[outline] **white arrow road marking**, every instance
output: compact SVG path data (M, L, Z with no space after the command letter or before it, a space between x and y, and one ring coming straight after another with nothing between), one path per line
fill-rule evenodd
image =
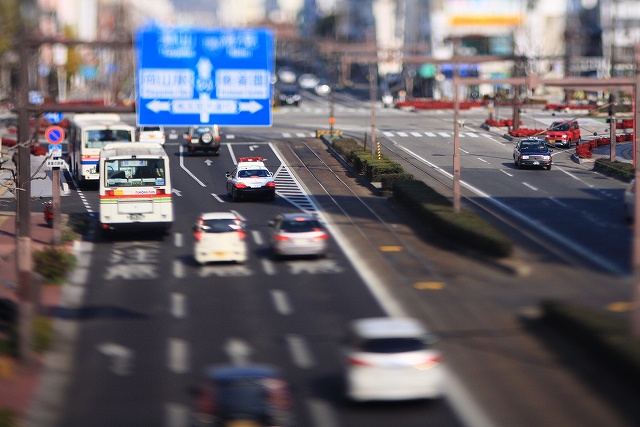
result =
M178 338L169 338L168 343L168 357L167 366L173 373L185 373L189 372L189 366L188 362L189 356L189 345L185 340Z
M172 193L178 195L176 196L181 197L181 191L174 188L172 188Z
M221 197L214 193L211 193L211 194L217 201L221 203L225 203L225 202Z
M314 366L315 362L307 344L303 337L297 334L288 334L284 337L289 348L294 364L300 368L308 369Z
M164 405L165 420L164 425L166 427L184 427L192 424L189 423L190 418L192 409L187 405L181 403L169 402L165 402Z
M130 375L132 371L132 367L133 351L129 348L119 344L108 342L97 345L98 351L110 358L111 363L110 368L115 374L123 376Z
M306 402L313 421L313 425L316 427L339 427L340 425L335 413L332 408L327 402L317 399L310 399Z
M186 317L187 315L186 302L186 298L184 294L176 292L172 292L170 295L171 299L170 304L170 310L172 315L176 318L181 319Z
M293 310L288 300L287 295L284 291L280 290L271 290L271 295L277 312L282 315L289 315L293 313Z
M252 353L251 347L243 340L236 338L231 338L227 340L224 346L224 350L227 354L233 364L238 365L243 365L249 363L249 359Z
M208 166L211 166L212 162L210 159L206 159L208 160L205 160L205 164Z

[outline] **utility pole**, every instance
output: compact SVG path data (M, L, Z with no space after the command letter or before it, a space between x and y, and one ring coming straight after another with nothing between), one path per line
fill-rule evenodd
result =
M376 149L377 139L375 129L375 105L377 89L377 64L370 64L369 69L370 84L371 120L371 150L375 155Z
M453 39L453 84L454 92L453 96L454 104L454 116L453 120L454 129L453 150L454 148L453 159L453 207L456 214L461 212L461 197L460 172L461 166L460 156L459 101L459 91L460 87L459 80L459 64L458 49L460 41L460 37Z
M29 93L28 72L29 56L31 52L24 42L26 34L24 28L19 41L20 63L20 71L18 75L17 109L18 115L18 155L16 193L17 202L16 223L16 255L19 302L18 350L20 359L25 362L31 362L32 336L32 323L34 307L32 287L32 276L31 217L30 201L31 197L31 186L30 177L31 173L30 160L31 154L30 150L31 142L28 91Z

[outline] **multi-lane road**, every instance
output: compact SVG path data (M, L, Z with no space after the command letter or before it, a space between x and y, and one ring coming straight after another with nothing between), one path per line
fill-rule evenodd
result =
M306 98L300 107L274 110L274 125L267 128L224 128L221 156L185 156L181 129L167 139L166 150L171 156L176 220L169 236L129 235L107 240L92 229L78 247L79 264L65 289L66 318L57 321L60 339L32 413L32 426L188 426L192 403L191 391L207 365L217 363L266 362L282 368L293 388L296 425L316 427L403 426L570 426L635 425L639 420L625 413L625 393L568 349L560 353L550 350L548 336L529 329L522 317L543 298L566 299L602 308L631 299L629 226L623 221L622 196L625 183L595 173L571 160L570 151L555 150L553 170L518 170L511 159L513 143L478 126L487 118L484 111L465 112L461 138L461 175L466 207L497 218L494 222L517 240L517 252L508 263L491 263L476 254L462 254L412 233L407 224L414 220L389 200L375 195L328 153L325 145L314 138L316 129L328 129L329 110L326 99ZM384 405L350 405L341 397L342 342L346 324L355 317L408 314L422 318L440 337L450 375L445 400ZM376 131L386 154L402 161L407 170L442 191L450 191L453 138L451 112L417 112L377 109ZM197 266L192 259L192 226L201 211L234 210L247 222L251 256L247 264ZM329 258L274 261L266 244L267 222L281 212L301 210L315 212L326 222L332 236ZM242 156L260 156L275 175L278 191L276 201L231 202L225 191L224 173ZM371 130L370 105L336 93L336 128L360 138ZM73 187L62 203L64 213L84 212L94 218L98 208L97 191ZM528 127L542 127L554 118L539 111L523 114ZM586 128L607 126L585 119Z

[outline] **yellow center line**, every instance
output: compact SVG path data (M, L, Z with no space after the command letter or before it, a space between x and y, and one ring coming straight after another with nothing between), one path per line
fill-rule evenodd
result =
M379 250L382 252L399 252L403 251L403 247L402 246L390 245L382 245L384 246L379 246Z
M444 288L446 286L444 282L432 281L428 282L417 282L412 286L416 289L421 290L440 290Z

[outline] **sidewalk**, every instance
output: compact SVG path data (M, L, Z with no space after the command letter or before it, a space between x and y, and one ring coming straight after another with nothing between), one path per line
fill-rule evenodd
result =
M26 417L31 401L38 389L44 368L44 357L36 354L32 363L26 364L18 361L11 357L0 355L0 411L8 409L12 411L19 420ZM16 246L16 224L14 212L0 212L0 298L7 298L17 302L18 298L12 285L17 283ZM41 213L32 213L31 224L32 253L42 249L52 241L53 230L46 226ZM41 301L44 308L58 305L61 286L49 286L41 289Z

